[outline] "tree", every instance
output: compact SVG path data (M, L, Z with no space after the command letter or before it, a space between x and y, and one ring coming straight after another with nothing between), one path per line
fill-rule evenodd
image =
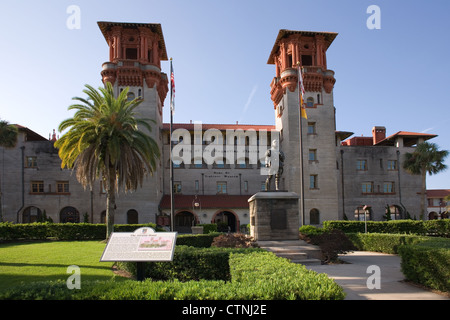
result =
M16 126L12 125L11 126L8 122L4 120L0 120L0 147L8 148L12 148L16 146L17 140L18 130ZM1 183L0 185L0 222L3 222L3 209L2 200Z
M409 173L417 175L421 175L422 181L420 219L423 220L425 211L426 193L426 175L427 173L431 175L436 174L446 169L447 167L444 163L445 159L448 155L448 150L439 150L439 147L433 143L424 142L417 145L413 153L405 153L405 159L403 163L403 168Z
M76 169L77 180L86 188L91 187L96 180L101 179L104 184L107 196L106 210L107 240L113 231L115 207L115 195L122 186L126 191L135 190L142 185L144 176L154 172L160 153L157 143L147 134L151 132L151 120L137 118L135 110L142 100L135 99L130 102L127 98L128 88L124 89L116 99L111 83L107 83L106 88L99 88L98 92L88 84L83 92L88 95L87 99L77 97L72 98L82 103L72 105L67 109L76 111L73 117L65 120L59 125L59 131L69 130L54 144L59 150L59 155L62 161L61 166Z

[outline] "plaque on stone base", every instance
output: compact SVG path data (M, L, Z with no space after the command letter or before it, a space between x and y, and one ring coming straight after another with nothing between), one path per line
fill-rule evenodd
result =
M138 262L153 261L172 261L176 242L177 232L155 232L154 229L147 227L143 227L138 229L131 233L125 232L112 233L105 248L100 261L134 261Z
M299 195L293 192L281 191L269 191L267 192L259 192L254 195L248 200L250 211L250 234L256 241L275 240L299 240Z

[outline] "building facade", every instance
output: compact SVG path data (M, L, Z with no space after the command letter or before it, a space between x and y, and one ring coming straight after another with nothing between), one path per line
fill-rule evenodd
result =
M427 206L428 218L429 220L440 219L446 219L449 217L450 201L450 189L433 189L431 190L427 190Z
M153 119L151 136L159 145L161 152L158 166L153 176L147 178L142 188L130 193L118 194L115 223L137 223L154 222L162 226L170 226L170 164L173 160L174 226L179 232L190 232L191 226L202 223L217 223L229 231L239 231L249 223L249 209L247 200L254 194L266 189L267 161L266 153L275 139L285 156L279 189L298 193L300 197L300 223L318 225L325 220L368 218L372 220L382 220L386 213L397 219L418 215L420 204L421 178L404 172L401 165L404 154L412 151L417 143L433 138L435 135L400 131L386 138L385 127L373 127L372 137L353 137L351 132L337 131L333 95L335 79L334 72L327 67L326 51L336 37L337 33L280 30L267 62L275 66L275 75L270 86L270 96L273 103L275 125L265 125L181 123L173 124L171 133L169 123L163 122L162 111L169 87L167 75L161 71L161 61L168 60L161 26L157 24L98 22L109 48L110 61L104 63L101 72L103 83L110 82L117 94L129 87L129 99L139 98L143 100L139 107L139 117ZM84 190L70 170L60 168L61 162L53 145L56 137L44 138L27 128L19 127L19 140L14 149L1 149L1 189L3 220L17 223L39 221L44 215L56 222L105 222L106 196L100 182L90 190ZM302 73L307 118L300 117L299 69ZM170 145L171 136L173 142L172 161Z

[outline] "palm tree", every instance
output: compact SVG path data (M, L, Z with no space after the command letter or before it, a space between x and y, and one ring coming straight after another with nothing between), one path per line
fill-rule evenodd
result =
M18 130L16 126L12 125L11 126L8 122L4 120L0 120L0 147L8 148L12 148L16 146L17 140ZM0 184L0 222L3 222L3 210L2 201L1 182Z
M83 186L92 188L94 182L100 178L103 182L107 193L106 216L106 223L107 227L106 236L108 240L113 229L115 206L115 193L124 186L125 191L135 190L142 185L144 176L154 172L160 153L157 143L145 131L151 132L150 120L146 119L136 118L135 110L142 100L135 99L130 102L127 98L128 88L124 89L116 99L112 85L108 82L105 88L99 88L99 92L89 85L82 91L88 95L87 99L77 97L72 98L82 103L69 106L69 110L77 110L73 117L63 121L58 128L60 132L69 129L55 144L59 151L59 155L62 161L61 167L76 168L76 178Z
M431 175L436 174L446 169L447 167L444 163L445 158L449 155L447 150L439 150L439 147L433 143L424 142L417 145L413 153L405 153L405 159L403 163L403 168L411 174L421 175L422 181L420 219L423 220L425 211L426 191L426 175L427 173Z

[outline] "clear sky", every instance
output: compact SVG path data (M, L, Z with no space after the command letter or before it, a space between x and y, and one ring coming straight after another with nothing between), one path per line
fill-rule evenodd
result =
M173 122L201 121L212 123L274 124L274 114L269 85L275 74L275 67L266 63L280 29L339 32L327 55L328 68L335 71L336 83L334 90L337 130L351 131L357 136L370 136L372 126L385 126L389 135L402 131L426 132L439 135L433 141L442 149L450 150L450 82L450 35L449 30L450 0L413 1L401 0L238 0L175 0L79 1L75 0L11 1L0 0L0 118L29 128L46 137L65 119L72 115L67 109L75 95L84 97L83 91L85 84L101 87L100 66L109 59L108 47L97 25L97 21L161 23L169 58L173 58L176 86L176 110ZM428 189L450 188L450 170L427 179ZM366 10L371 4L380 7L380 29L369 29L366 22L373 15ZM72 4L79 8L79 28L68 28L74 12L68 9ZM168 98L165 103L164 121L169 123ZM170 73L169 61L162 62L162 72Z

